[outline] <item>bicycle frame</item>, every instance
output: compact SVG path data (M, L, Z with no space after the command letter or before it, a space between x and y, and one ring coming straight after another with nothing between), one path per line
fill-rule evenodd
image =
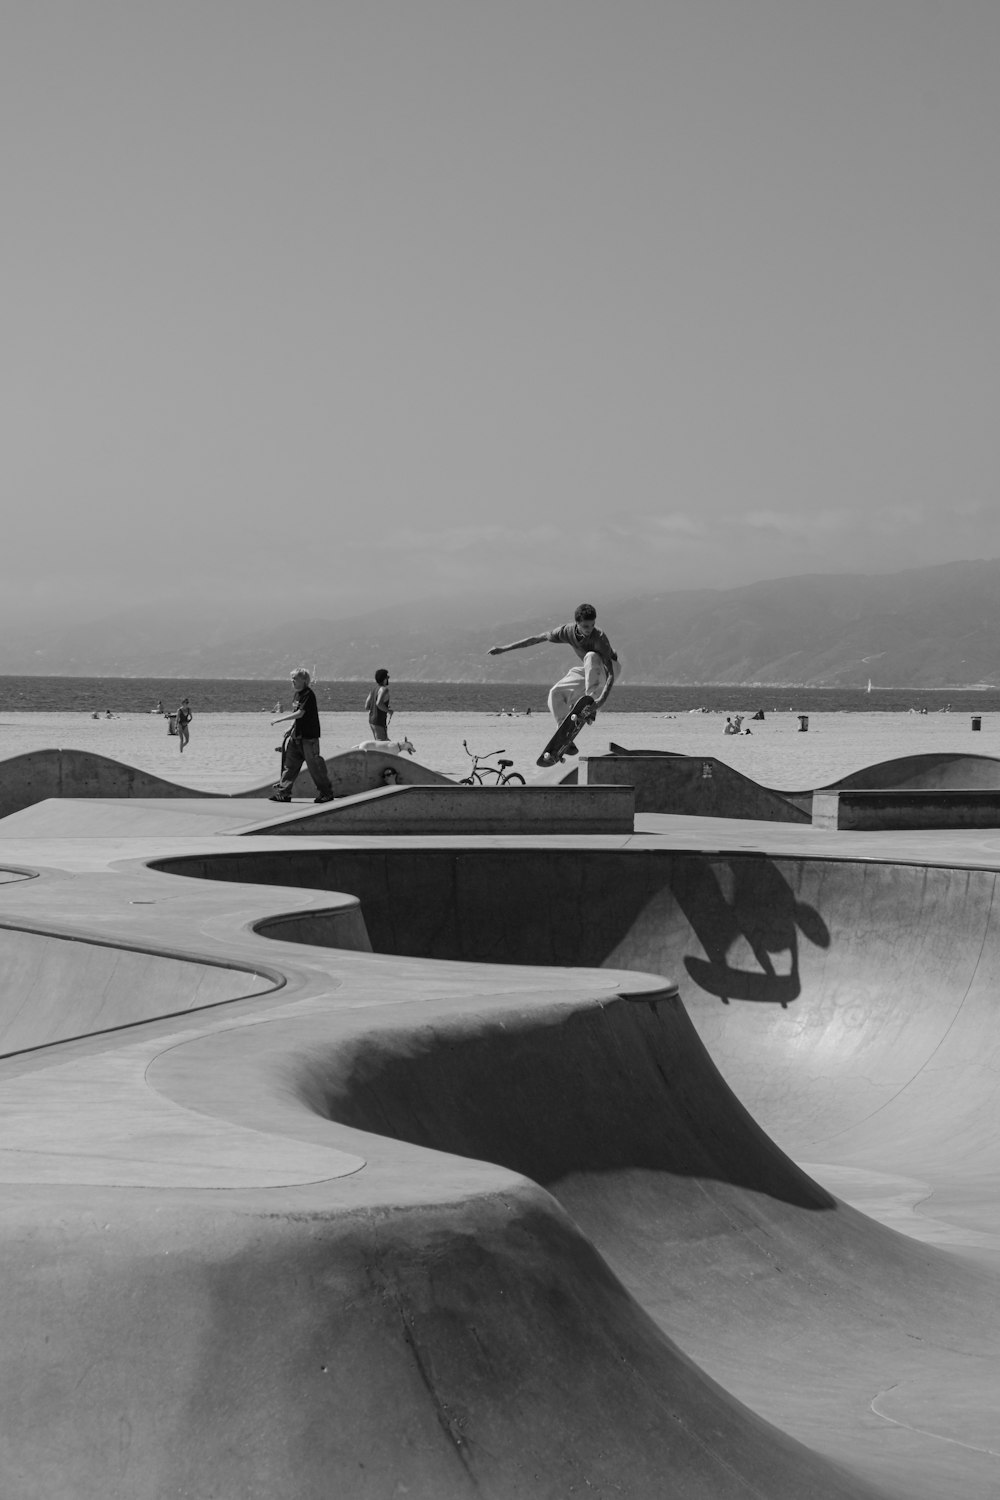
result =
M486 777L493 776L495 785L502 786L512 780L523 785L523 777L516 773L511 773L507 767L484 764L493 756L501 756L506 752L502 748L483 755L476 754L469 750L467 742L463 740L463 747L473 763L468 776L464 780L464 784L486 785Z

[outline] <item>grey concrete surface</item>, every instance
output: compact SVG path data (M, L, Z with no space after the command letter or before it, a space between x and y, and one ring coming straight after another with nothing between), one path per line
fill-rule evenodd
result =
M437 835L509 833L522 834L574 834L629 833L633 830L635 799L631 786L571 786L559 784L534 784L527 786L396 786L318 806L298 806L294 812L283 809L245 827L244 833L267 832L276 835L347 833L382 835L430 834Z
M659 755L611 754L585 757L580 774L588 786L607 785L634 787L637 811L799 823L809 823L810 812L784 795L761 786L725 763L712 757L693 757L675 754Z
M762 786L724 763L710 757L691 757L669 752L627 750L615 745L611 754L586 758L580 774L588 784L631 785L635 787L637 812L813 824L849 830L984 828L1000 826L1000 761L994 757L940 752L898 758L862 769L824 788L781 792Z
M0 761L0 818L51 798L180 799L188 801L210 797L217 801L213 793L197 791L88 750L54 748L32 751ZM403 783L416 785L451 784L450 779L406 756L389 755L381 751L363 752L355 749L336 753L325 760L335 796L342 797L359 794L381 785L381 772L391 765ZM312 799L316 791L308 771L303 769L293 787L293 796ZM242 798L266 799L273 789L273 783L263 783L236 794ZM275 756L275 781L280 773L280 762Z
M0 884L0 1014L15 1044L0 1061L5 1213L0 1222L4 1489L33 1496L573 1495L712 1497L994 1497L1000 1487L997 1118L995 889L1000 833L852 834L791 825L637 815L634 835L248 837L180 803L46 804L0 823L0 865L23 877Z

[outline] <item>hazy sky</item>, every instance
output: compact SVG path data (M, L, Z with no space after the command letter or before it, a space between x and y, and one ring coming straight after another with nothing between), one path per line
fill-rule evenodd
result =
M433 594L537 593L559 613L579 595L735 583L808 571L881 571L1000 552L1000 3L984 0L308 0L10 0L0 10L0 189L2 193L2 611L50 620L165 596L330 615Z

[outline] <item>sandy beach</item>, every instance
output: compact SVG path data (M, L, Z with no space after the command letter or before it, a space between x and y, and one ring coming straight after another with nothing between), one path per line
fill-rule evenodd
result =
M659 749L716 757L765 785L790 791L822 786L857 769L893 758L934 750L1000 756L1000 714L983 716L981 732L973 732L968 714L810 714L808 732L801 732L795 713L772 713L762 722L744 721L752 735L726 736L724 714L663 715L607 712L581 739L582 752L603 753L611 740L628 748ZM163 718L143 713L96 720L81 713L6 713L0 716L0 761L43 747L88 749L196 789L230 793L256 786L277 776L281 728L271 728L268 714L196 714L188 747L182 755ZM467 713L400 713L393 731L415 743L417 760L456 779L466 774L470 763L461 742L480 753L502 750L527 777L552 727L546 715L514 716ZM328 756L357 744L366 736L366 725L359 715L323 714L323 751Z

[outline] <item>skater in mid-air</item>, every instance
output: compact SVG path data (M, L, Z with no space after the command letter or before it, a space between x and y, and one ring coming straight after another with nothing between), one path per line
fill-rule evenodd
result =
M606 634L597 627L597 610L591 603L582 603L576 608L573 622L508 644L491 648L489 654L496 655L545 643L567 644L572 648L579 660L550 690L548 704L557 724L561 724L575 703L584 695L594 698L593 714L604 704L621 672L619 660ZM568 748L570 753L575 753L575 747Z

